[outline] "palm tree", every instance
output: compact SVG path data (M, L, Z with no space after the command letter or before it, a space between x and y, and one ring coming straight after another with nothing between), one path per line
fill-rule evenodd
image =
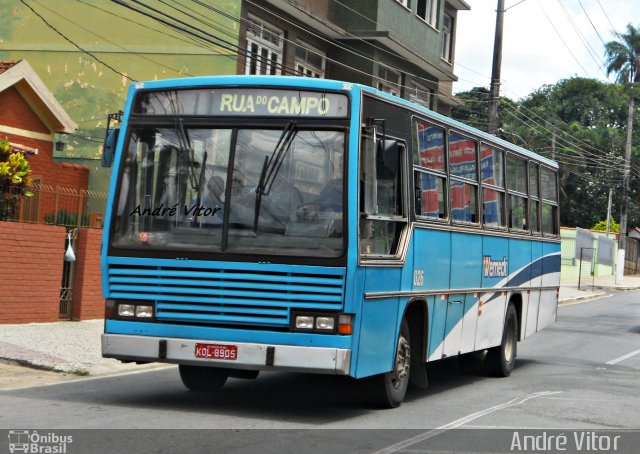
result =
M607 75L613 73L617 74L616 81L620 83L632 83L640 81L640 30L628 24L626 33L621 35L616 33L620 41L611 41L605 44L605 54Z
M611 41L605 44L605 54L607 75L615 73L617 82L632 85L640 80L640 31L628 23L626 34L616 34L620 41ZM623 199L621 209L621 216L619 242L619 248L624 251L626 239L627 225L628 193L629 183L634 103L633 86L631 86L627 127L627 136L625 148L625 164L623 176ZM622 275L617 273L616 280ZM620 266L624 266L624 260Z

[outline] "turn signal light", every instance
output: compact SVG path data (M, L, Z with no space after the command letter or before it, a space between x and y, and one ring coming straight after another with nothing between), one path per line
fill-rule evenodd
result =
M351 335L353 332L352 315L348 314L340 314L338 318L338 333L344 335Z

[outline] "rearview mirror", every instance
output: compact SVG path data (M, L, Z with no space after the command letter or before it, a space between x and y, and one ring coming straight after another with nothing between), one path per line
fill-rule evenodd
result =
M103 145L102 162L102 167L111 167L118 138L119 134L119 129L112 128L107 130L106 137Z

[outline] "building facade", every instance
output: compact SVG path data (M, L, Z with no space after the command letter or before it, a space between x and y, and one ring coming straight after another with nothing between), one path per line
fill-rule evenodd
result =
M328 78L363 83L420 103L441 113L448 114L457 101L451 94L454 72L457 13L470 8L463 0L222 0L214 2L127 2L129 8L117 3L94 0L57 0L54 8L46 2L24 4L18 0L0 0L0 9L5 13L0 31L0 59L28 60L61 105L78 124L78 130L67 136L61 151L54 150L54 159L91 167L89 186L98 191L107 191L109 175L99 164L106 114L123 108L128 87L133 81L221 74L283 74Z
M284 74L311 77L321 77L362 83L416 102L446 115L460 102L452 96L452 83L457 79L453 71L455 55L455 36L458 11L471 9L463 0L327 0L323 1L303 0L269 0L262 2L242 1L237 74Z

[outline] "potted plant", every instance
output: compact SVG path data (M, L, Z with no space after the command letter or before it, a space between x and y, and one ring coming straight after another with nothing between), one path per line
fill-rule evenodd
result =
M12 220L17 209L21 196L31 196L31 179L28 175L31 173L30 164L22 153L13 151L7 139L0 139L0 220Z

